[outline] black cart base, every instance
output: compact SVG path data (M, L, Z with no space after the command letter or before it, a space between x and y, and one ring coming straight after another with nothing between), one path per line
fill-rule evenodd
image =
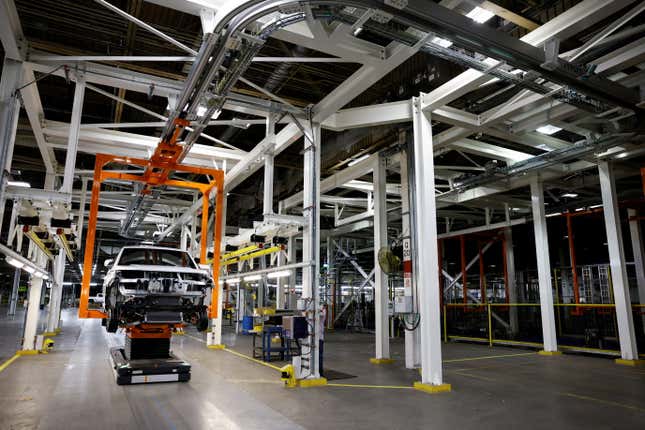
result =
M126 358L124 349L119 347L110 348L110 355L113 363L117 385L123 385L153 383L166 382L188 382L190 379L191 364L170 354L168 358L128 360Z

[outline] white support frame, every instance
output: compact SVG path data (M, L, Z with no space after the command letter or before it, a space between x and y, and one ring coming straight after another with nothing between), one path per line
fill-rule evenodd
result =
M434 175L434 162L432 128L429 111L424 112L424 105L421 98L412 98L414 145L415 175L416 213L416 241L413 245L417 251L417 260L412 263L417 269L418 295L420 319L421 359L421 384L429 385L437 388L443 386L441 347L441 315L439 289L436 206Z
M374 295L375 317L375 360L390 360L389 329L389 317L388 313L389 299L389 292L387 276L380 266L378 258L379 250L383 247L388 246L386 183L387 172L386 169L386 159L380 155L373 160L374 211L374 227L373 231L374 237L374 247L375 286Z
M538 276L540 303L543 338L543 348L546 353L558 353L557 345L556 328L553 301L553 296L547 225L545 212L543 184L539 177L532 177L530 184L534 229L536 252Z
M620 217L613 166L609 161L603 160L598 163L598 168L606 231L609 256L612 285L618 329L618 334L622 359L632 361L639 359L632 313L629 286L626 267Z
M639 302L641 305L645 305L645 250L643 244L641 222L638 218L638 211L634 209L628 209L628 215L630 231L630 236L633 252L638 290ZM645 333L645 313L642 317L643 321L643 329Z

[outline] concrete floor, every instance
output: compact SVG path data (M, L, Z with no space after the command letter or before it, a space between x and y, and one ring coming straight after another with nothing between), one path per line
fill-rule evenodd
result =
M405 369L400 358L404 347L397 339L391 343L396 364L376 366L368 363L373 351L372 335L327 333L325 363L327 368L357 376L331 383L385 385L402 388L366 388L333 386L304 389L287 389L280 383L278 372L225 351L209 350L204 347L203 336L195 332L173 338L174 352L194 365L190 383L178 383L121 387L115 384L107 349L123 341L121 335L107 335L98 320L77 321L73 311L64 311L64 332L56 338L55 352L47 355L21 357L0 373L0 429L217 429L350 429L437 429L540 428L563 429L582 428L609 429L642 428L645 417L645 369L619 366L607 359L581 356L542 357L526 350L463 344L444 344L445 380L454 387L451 393L431 395L408 388L419 374ZM8 332L14 332L18 326L0 317L0 353L6 357ZM250 339L228 333L225 340L233 349L250 355ZM3 317L7 310L0 308Z

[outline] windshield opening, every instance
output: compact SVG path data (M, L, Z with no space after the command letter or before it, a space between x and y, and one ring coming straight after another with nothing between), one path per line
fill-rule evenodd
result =
M119 260L118 265L147 265L168 266L179 267L196 268L192 260L186 252L175 250L145 249L141 248L127 249L126 247L123 251Z

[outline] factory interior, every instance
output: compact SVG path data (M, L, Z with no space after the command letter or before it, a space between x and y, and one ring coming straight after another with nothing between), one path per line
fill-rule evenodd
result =
M0 0L0 413L0 430L47 429L544 429L635 429L645 427L645 151L645 0Z

